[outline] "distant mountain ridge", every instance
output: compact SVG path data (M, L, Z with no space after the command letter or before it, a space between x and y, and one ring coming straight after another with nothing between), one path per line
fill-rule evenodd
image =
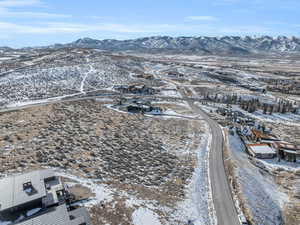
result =
M132 51L145 52L188 53L206 54L235 55L262 54L300 54L300 38L294 37L289 38L284 36L273 37L267 36L255 37L247 36L243 37L235 36L211 37L179 37L157 36L155 37L148 37L129 40L117 40L111 39L103 40L99 40L88 38L83 38L71 43L62 45L58 44L58 45L51 46L55 48L64 47L72 47L93 48L111 51Z

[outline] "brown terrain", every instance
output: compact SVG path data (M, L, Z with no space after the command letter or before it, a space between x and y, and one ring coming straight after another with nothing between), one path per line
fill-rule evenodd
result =
M173 118L150 117L137 114L120 113L107 108L100 102L89 100L40 106L12 112L0 114L0 148L5 150L0 152L0 173L14 173L44 167L51 167L66 171L81 177L97 179L101 183L107 185L116 191L112 201L97 205L91 211L94 221L101 219L103 223L98 222L94 224L102 224L106 221L114 219L126 222L134 210L123 206L126 198L120 194L122 190L133 194L139 199L156 200L161 207L175 207L177 202L185 198L185 187L189 182L196 165L196 151L201 140L201 136L204 131L203 121ZM79 198L90 197L88 190L82 189L78 185L72 188ZM157 214L168 220L168 216L158 210ZM110 211L111 205L116 206L116 210ZM101 214L96 214L101 207Z

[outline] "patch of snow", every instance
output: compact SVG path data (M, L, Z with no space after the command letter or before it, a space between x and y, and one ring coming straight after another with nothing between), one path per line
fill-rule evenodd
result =
M175 90L163 90L165 91L161 91L161 94L165 96L171 97L175 97L182 98L181 94L177 91Z
M250 117L263 121L277 123L282 123L282 122L291 124L296 125L296 124L298 125L300 121L300 116L292 113L280 114L282 113L273 113L272 115L266 114L262 114L264 113L260 110L257 111L253 113L250 113L240 108L240 107L236 105L231 108L234 110L236 110L241 112Z
M294 172L298 170L300 170L300 163L286 162L288 161L282 160L278 161L278 159L256 159L260 162L263 163L264 167L265 165L267 169L272 171L273 170L283 170L287 171Z
M133 217L133 224L136 225L161 225L161 223L159 219L157 214L150 210L149 209L140 207L141 208L139 208L133 212L132 219Z
M185 102L180 102L176 101L178 102L163 101L156 101L152 103L159 104L166 104L170 105L179 106L186 108L190 108L190 106Z
M212 225L217 224L217 219L215 211L213 206L213 202L211 189L209 177L209 153L210 145L212 137L208 131L202 140L205 140L201 145L198 151L198 164L195 170L187 191L186 195L187 199L179 204L176 214L176 217L182 221L186 222L191 221L195 225ZM208 128L209 127L206 127L207 132Z
M228 139L231 152L231 157L235 162L236 168L235 173L237 177L240 188L248 207L252 213L255 224L276 225L281 225L282 223L281 211L284 204L288 200L288 196L285 193L281 192L279 188L275 182L273 177L268 173L261 169L255 166L249 161L248 156L245 150L245 147L240 138L236 134L233 136L229 135Z
M215 107L206 105L202 105L201 103L194 103L198 106L202 108L200 109L203 109L206 113L210 113L212 111L213 112L217 109Z
M15 108L29 106L31 105L44 104L54 101L58 101L63 99L64 98L76 96L80 94L81 93L75 93L75 94L60 96L55 97L51 98L44 99L38 100L26 101L22 102L18 102L12 103L6 106L5 105L5 109Z
M187 115L178 113L173 110L169 109L165 111L164 111L162 115L162 116L166 117L164 116L171 116L183 118L190 119L194 119L198 118L198 115Z
M0 57L0 61L4 61L12 59L11 57Z
M98 102L111 102L114 100L110 98L106 98L104 97L102 98L96 98L95 100Z
M101 202L111 201L113 199L112 195L113 193L111 189L110 189L105 185L100 183L99 181L100 180L83 178L72 175L65 172L58 171L55 173L59 176L65 177L73 180L77 182L81 185L90 189L92 193L96 195L94 199L89 200L84 203L83 203L85 207L90 207L97 204ZM67 185L73 185L77 183L75 183L67 183Z

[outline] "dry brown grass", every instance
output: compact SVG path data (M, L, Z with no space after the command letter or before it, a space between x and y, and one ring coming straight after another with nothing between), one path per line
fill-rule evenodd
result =
M90 189L79 184L77 184L69 188L70 193L74 194L75 198L75 200L82 200L94 197L97 196L93 193L92 193Z
M71 170L73 175L81 177L97 178L114 192L114 199L94 207L91 211L95 224L127 224L131 224L131 216L134 208L126 207L126 196L130 195L140 200L148 200L155 203L156 212L167 225L170 218L169 214L184 197L186 187L197 164L197 153L202 136L205 131L202 121L173 118L148 117L140 115L121 113L106 108L100 102L90 101L74 102L37 107L25 110L8 113L0 115L0 134L4 132L20 135L24 132L34 132L32 136L22 136L22 140L13 139L12 144L15 148L7 154L0 151L0 161L3 171L13 173L19 170L31 169L36 167L51 166ZM92 195L87 191L76 185L74 190L81 199ZM5 147L9 142L0 135L0 139ZM21 117L26 126L17 123Z
M284 209L283 212L283 218L285 222L286 225L299 225L300 223L300 202L298 201L297 203L287 204Z
M134 211L134 209L126 206L126 199L122 198L114 198L112 201L104 203L100 203L97 205L93 206L90 210L93 225L101 225L112 224L116 225L118 224L127 225L131 225L132 223L132 214Z

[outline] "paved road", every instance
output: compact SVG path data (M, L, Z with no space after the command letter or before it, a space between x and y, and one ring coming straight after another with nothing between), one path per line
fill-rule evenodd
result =
M201 115L203 119L207 121L210 127L212 134L212 140L210 152L209 164L210 178L211 182L214 207L216 211L217 221L218 219L218 225L240 225L237 212L234 203L225 170L223 158L223 148L224 140L222 131L217 122L213 120L203 111L197 106L196 106L192 100L186 102L188 102L193 111ZM183 97L185 95L185 91L180 91Z
M223 145L224 141L223 136L221 129L217 123L213 120L208 117L207 114L193 104L194 106L194 110L200 114L208 123L211 129L212 135L212 140L210 154L209 165L210 175L214 205L218 221L218 225L240 225L237 212L235 207L230 188L228 182L227 176L225 172L223 157Z

